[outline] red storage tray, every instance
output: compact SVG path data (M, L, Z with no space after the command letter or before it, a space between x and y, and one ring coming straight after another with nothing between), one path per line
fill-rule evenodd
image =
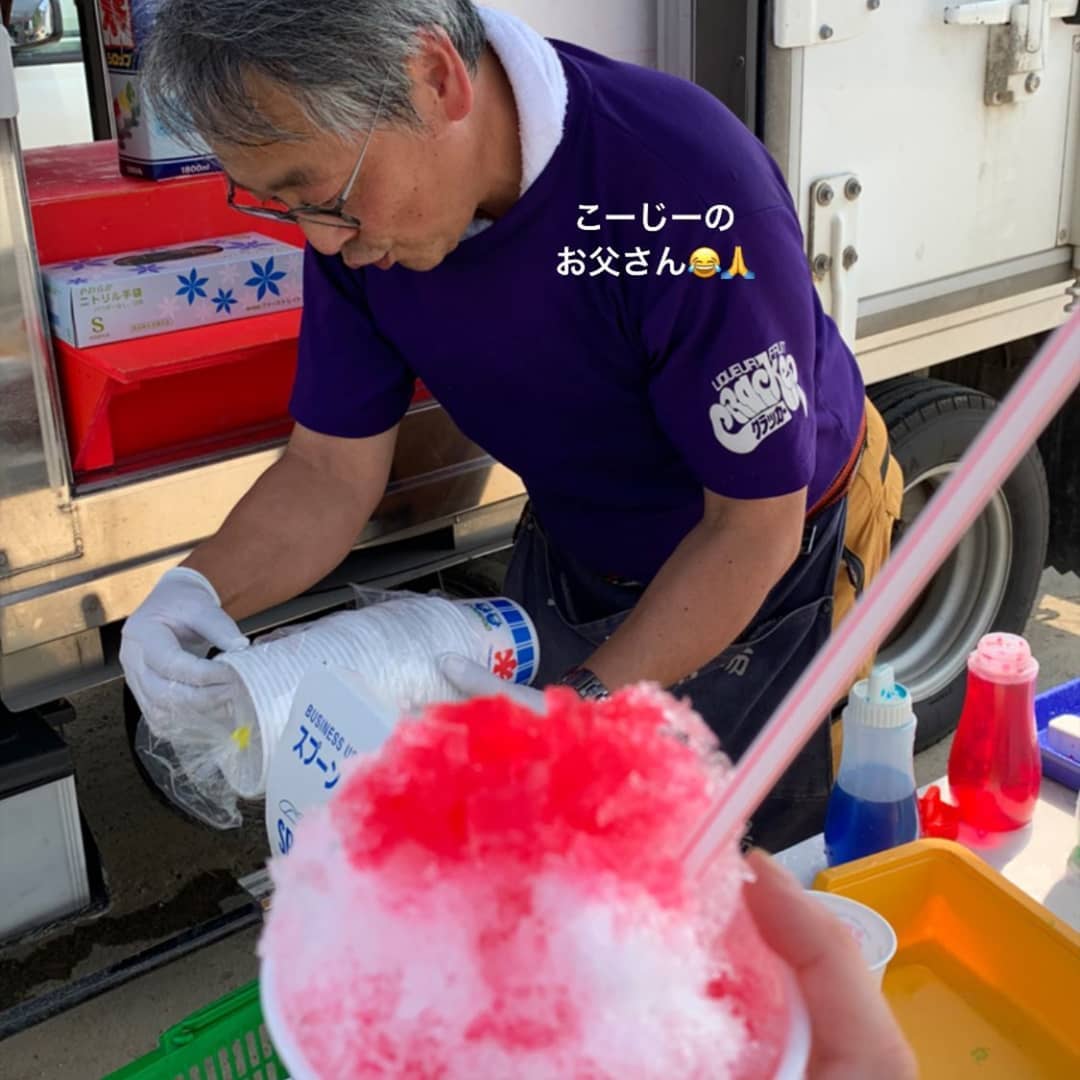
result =
M256 231L288 243L303 246L303 234L297 226L245 216L231 209L226 202L226 182L220 173L155 182L120 176L116 143L107 141L25 151L24 162L39 259L42 264L175 243L181 243L230 233Z
M80 349L54 340L70 449L77 479L183 460L229 447L242 446L284 436L291 427L287 406L294 375L300 312L295 310ZM25 166L39 262L45 264L252 230L301 247L304 239L299 228L238 214L226 205L224 176L215 174L154 183L120 176L115 142L101 142L26 152Z
M300 312L295 310L83 349L55 341L74 471L81 476L121 466L141 467L244 444L283 437L289 432L288 401L295 368Z

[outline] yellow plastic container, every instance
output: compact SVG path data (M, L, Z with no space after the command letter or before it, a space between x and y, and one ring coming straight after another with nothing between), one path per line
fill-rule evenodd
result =
M1080 935L959 844L928 838L822 872L814 887L862 901L886 917L897 932L898 950L885 975L883 990L917 1055L923 1080L1000 1080L1080 1078Z

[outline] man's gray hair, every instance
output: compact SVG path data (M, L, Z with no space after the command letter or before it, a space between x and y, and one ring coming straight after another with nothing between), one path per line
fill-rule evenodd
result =
M196 133L213 144L254 145L299 139L303 134L271 122L253 103L251 79L266 80L284 89L316 129L348 138L368 128L385 87L381 117L395 126L415 127L419 121L411 102L407 63L422 44L423 31L443 30L471 73L475 73L485 42L484 26L472 0L158 0L155 24L141 61L145 91L164 128L187 142Z

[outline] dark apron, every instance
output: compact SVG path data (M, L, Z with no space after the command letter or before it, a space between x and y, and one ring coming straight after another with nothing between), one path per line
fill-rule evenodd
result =
M802 552L737 641L693 675L670 688L676 696L687 697L717 735L726 753L737 761L827 638L832 624L833 595L843 543L847 501L843 497L807 523ZM542 654L536 684L542 686L557 681L569 667L580 664L619 627L644 591L644 586L615 583L589 571L551 542L528 506L518 528L504 587L505 594L523 604L536 624ZM826 719L753 818L745 842L774 852L821 830L833 774L829 725Z

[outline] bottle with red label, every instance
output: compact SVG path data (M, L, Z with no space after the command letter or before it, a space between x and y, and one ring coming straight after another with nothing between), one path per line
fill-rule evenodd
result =
M1041 783L1041 763L1036 731L1034 700L1038 665L1025 638L1013 634L997 633L984 636L968 660L968 677L965 703L949 756L948 777L953 800L958 804L960 820L982 833L1007 832L1030 823Z

